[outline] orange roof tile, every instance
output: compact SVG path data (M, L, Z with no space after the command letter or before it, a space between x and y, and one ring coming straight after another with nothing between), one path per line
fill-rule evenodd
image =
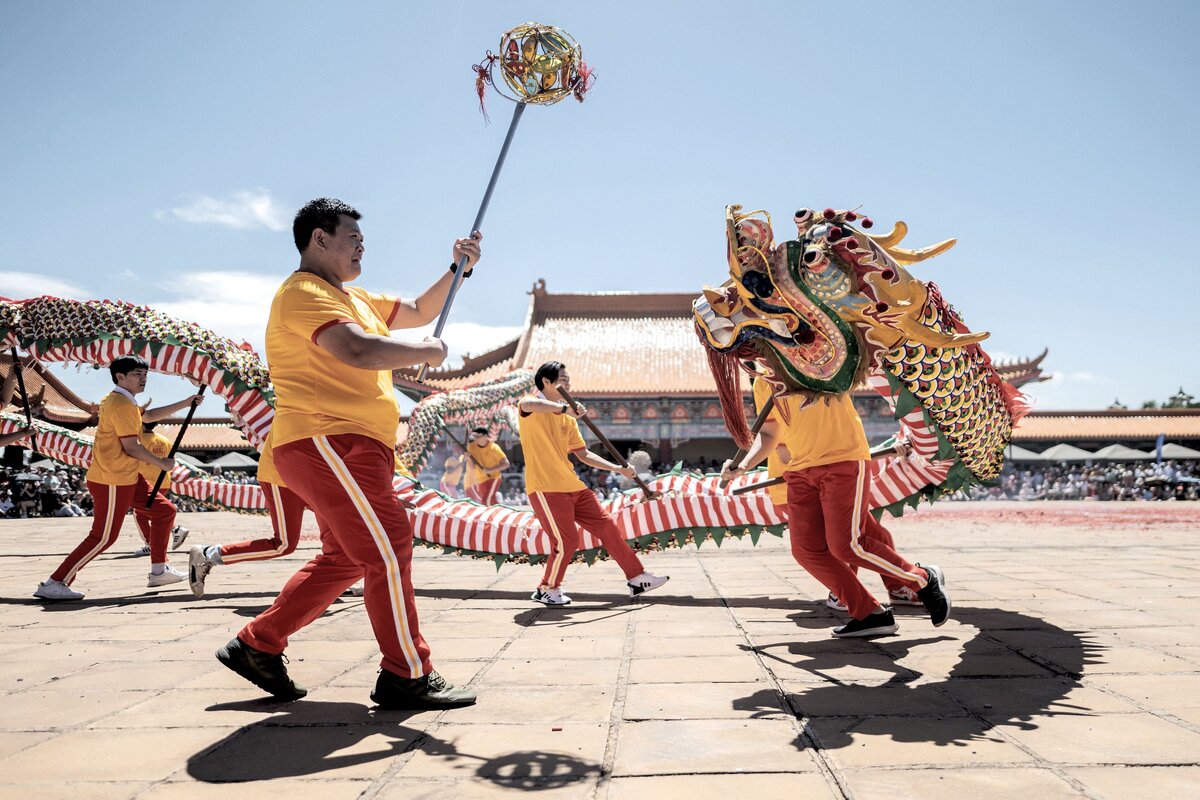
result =
M232 421L227 419L222 420L208 418L203 420L194 420L189 426L180 448L184 451L199 450L227 451L232 450L250 450L254 449L239 429L233 426ZM155 431L173 443L178 433L182 419L177 422L164 422L155 427ZM90 436L94 436L96 428L90 426L82 431Z
M1075 441L1098 440L1109 441L1132 440L1152 440L1162 433L1168 441L1200 439L1200 409L1161 409L1152 411L1069 411L1035 412L1024 418L1014 431L1013 441Z
M45 370L41 363L35 362L22 370L27 392L37 415L56 423L85 423L89 421L95 421L88 407L89 403L70 390L59 378ZM0 356L0 382L6 379L12 368L12 359L10 354L6 353ZM23 408L19 395L15 393L11 403L19 408Z

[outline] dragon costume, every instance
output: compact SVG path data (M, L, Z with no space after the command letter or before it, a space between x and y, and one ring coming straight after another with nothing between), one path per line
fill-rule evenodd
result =
M147 307L112 301L75 301L48 296L21 301L0 299L0 345L25 349L43 362L105 366L118 356L135 353L145 358L154 372L185 377L206 385L226 403L247 440L260 449L269 431L274 411L274 395L266 366L248 344L238 343L192 323L182 322ZM393 480L397 495L413 504L412 521L418 543L502 563L510 559L538 563L549 553L549 538L530 511L502 506L485 507L466 499L454 499L418 484L411 478L425 466L446 424L515 426L515 401L532 389L532 372L520 369L486 383L431 395L418 404L409 417L407 437L396 447L400 469ZM634 546L645 550L701 542L710 537L719 545L725 536L750 536L755 542L764 531L780 536L783 526L762 496L731 497L715 477L672 473L655 478L650 485L665 496L647 504L625 495L603 503ZM232 483L180 462L172 476L172 492L233 510L258 511L266 508L258 486ZM91 459L91 437L42 421L35 421L41 454L70 466L86 467ZM589 533L583 536L579 558L589 564L606 555ZM0 413L0 434L23 429L24 417Z
M998 476L1014 424L1029 408L1019 391L1002 380L979 343L989 334L971 332L933 283L918 281L905 268L947 251L955 239L917 250L899 247L908 229L901 221L888 234L870 235L852 224L861 219L855 211L801 209L794 217L798 238L776 243L769 214L732 205L726 208L729 279L718 287L706 287L693 306L694 319L716 381L727 428L741 447L750 445L738 374L751 362L777 395L795 395L817 403L821 396L869 387L888 400L899 423L899 436L909 442L913 455L875 466L870 506L900 514L902 507ZM862 229L873 227L870 218L861 218Z

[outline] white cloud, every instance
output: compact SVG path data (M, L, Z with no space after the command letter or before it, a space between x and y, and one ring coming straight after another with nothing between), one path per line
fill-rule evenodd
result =
M49 295L63 298L80 300L89 298L91 293L73 283L49 276L35 273L0 271L0 295L15 300L28 299L44 295Z
M460 365L464 355L479 355L516 339L524 329L520 326L492 326L470 322L448 322L444 329L442 339L447 343L448 353L447 364L451 366ZM434 325L430 325L408 331L396 331L393 335L407 339L418 340L433 333Z
M1020 390L1035 399L1035 409L1044 410L1057 410L1102 409L1111 404L1119 387L1113 378L1086 371L1050 373L1049 380L1037 383L1024 384Z
M162 283L159 287L177 299L153 302L151 306L157 310L182 320L194 322L232 340L249 342L260 356L264 353L263 338L271 301L284 276L265 275L234 271L200 271L177 275L168 283Z
M253 190L234 192L229 200L200 195L189 204L165 210L156 210L155 217L160 221L176 220L198 224L215 224L239 230L247 230L264 227L273 231L287 230L289 223L288 215L266 189L258 188Z

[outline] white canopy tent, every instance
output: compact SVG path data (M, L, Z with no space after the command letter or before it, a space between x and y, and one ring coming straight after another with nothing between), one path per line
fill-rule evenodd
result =
M1162 457L1165 459L1200 459L1200 450L1197 450L1173 443L1166 443L1162 448Z
M1041 454L1042 460L1046 461L1069 462L1079 462L1092 460L1097 457L1092 453L1077 447L1064 443L1060 443L1049 448Z
M1097 459L1124 461L1147 461L1156 459L1154 454L1132 448L1119 444L1112 444L1097 451L1093 456Z
M224 469L248 469L257 467L257 461L249 456L236 452L230 452L214 460L207 465L209 467L220 467Z
M1045 461L1043 455L1019 446L1010 444L1005 450L1006 459L1012 462L1028 462Z

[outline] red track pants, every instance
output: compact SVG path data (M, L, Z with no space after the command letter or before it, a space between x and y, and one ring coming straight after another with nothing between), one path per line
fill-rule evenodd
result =
M864 535L870 475L869 461L846 461L784 473L788 487L788 520L793 556L810 574L846 603L850 616L860 620L871 614L879 604L856 576L855 569L860 566L895 579L912 590L922 589L928 580L925 571L906 560L886 541Z
M864 514L864 527L862 533L863 539L873 539L894 550L894 541L890 533L871 513ZM889 573L881 575L883 585L889 592L897 590L905 586L903 582ZM788 519L788 506L773 504L774 509L784 520ZM857 565L848 565L854 571L857 575ZM793 554L795 557L795 547L793 543Z
M382 667L401 677L415 678L432 672L429 647L421 636L411 578L413 531L392 487L394 452L380 441L359 434L338 434L299 440L274 447L275 466L290 489L314 512L322 532L322 552L298 571L284 587L271 607L241 630L238 637L251 646L272 653L281 653L287 646L288 637L322 615L329 605L357 580L364 577L364 601L382 656Z
M555 588L560 586L567 567L578 549L580 536L577 525L596 536L624 573L627 580L644 572L643 565L625 540L612 519L602 508L591 490L585 489L574 492L535 492L528 495L535 515L550 539L551 550L540 587Z
M264 482L259 484L263 492L274 534L272 538L256 539L220 546L222 563L228 564L277 558L291 554L298 546L303 515L306 508L305 502L287 487Z
M151 547L150 560L152 564L168 563L167 552L177 513L177 509L161 488L155 495L153 503L149 509L145 506L151 487L144 477L139 476L134 492L132 503L135 521L140 535L144 542Z
M488 506L492 505L500 482L500 478L494 478L467 488L466 493L467 496L483 505Z
M72 583L80 570L96 557L114 544L119 535L125 515L133 501L136 484L116 486L87 481L87 487L93 499L94 509L93 520L89 534L66 558L52 574L51 579Z

